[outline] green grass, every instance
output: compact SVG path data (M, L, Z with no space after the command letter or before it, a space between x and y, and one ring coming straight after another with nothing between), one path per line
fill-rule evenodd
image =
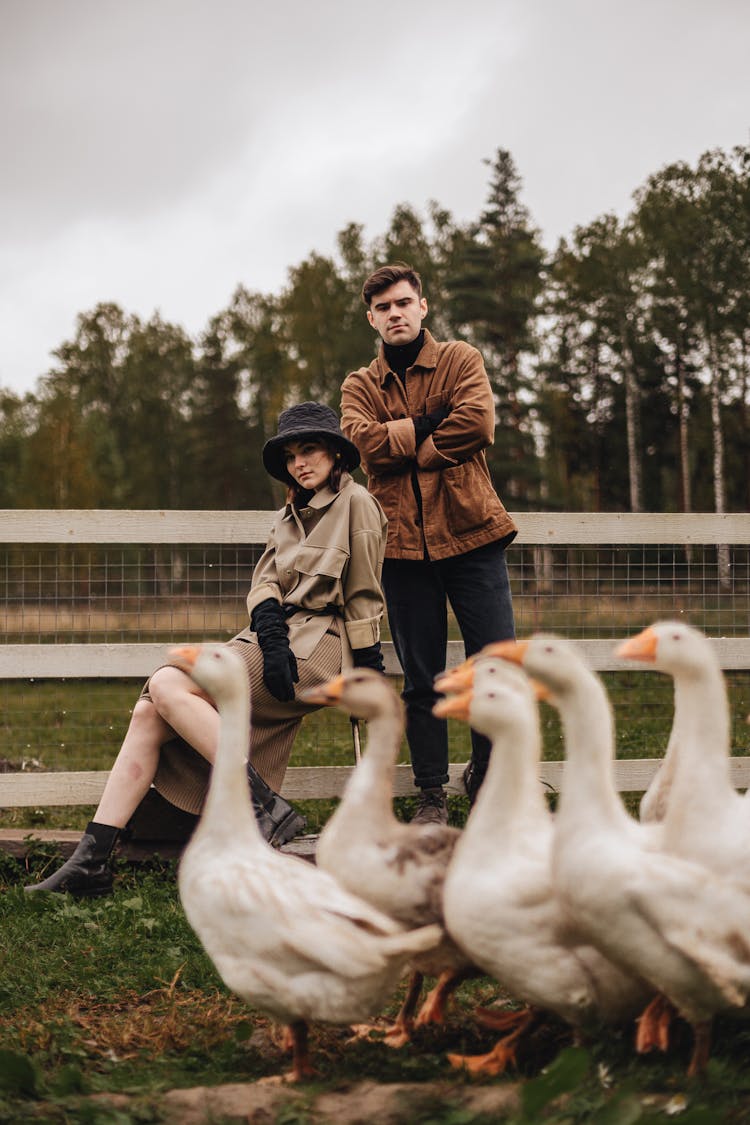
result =
M160 1098L167 1089L257 1080L284 1072L290 1063L271 1039L269 1021L228 994L187 923L179 903L173 866L155 863L138 869L119 863L116 893L109 899L80 903L63 896L28 897L20 889L26 874L15 860L0 864L0 1011L0 1122L160 1122ZM688 1109L676 1119L689 1125L750 1121L750 1082L746 1062L750 1048L750 1023L726 1016L717 1020L712 1061L705 1079L691 1082L684 1078L691 1037L678 1025L675 1043L667 1055L635 1056L629 1033L609 1031L582 1050L571 1051L570 1033L555 1021L542 1022L520 1051L517 1071L485 1081L500 1085L522 1079L527 1113L512 1118L518 1125L532 1121L616 1123L669 1121L663 1107L672 1099L685 1097ZM318 1078L301 1092L304 1098L369 1078L380 1083L442 1083L459 1092L467 1080L448 1066L447 1052L479 1053L493 1045L493 1033L482 1030L472 1016L475 1006L491 1004L500 990L484 977L461 987L445 1027L423 1029L403 1052L392 1052L374 1037L348 1046L346 1029L315 1027L311 1038ZM482 1117L458 1116L444 1093L427 1120L448 1125L479 1125ZM103 1092L127 1094L132 1099L126 1115L118 1116L93 1098ZM402 992L383 1011L393 1017ZM32 856L30 878L45 858Z
M115 896L98 902L80 903L62 897L28 898L20 888L60 862L53 845L35 844L25 865L0 853L0 1122L87 1123L162 1122L161 1095L171 1088L253 1081L283 1072L289 1063L271 1040L268 1021L228 994L184 918L177 895L174 866L157 861L137 869L120 861ZM685 1125L750 1122L750 1021L724 1016L716 1021L714 1054L704 1081L690 1083L684 1077L691 1039L683 1028L668 1055L635 1056L629 1035L609 1032L583 1050L571 1051L569 1033L557 1025L542 1026L519 1055L519 1072L489 1081L501 1084L523 1078L526 1113L512 1117L514 1125L546 1120L559 1125L625 1125L672 1120L665 1107L688 1106L673 1119ZM488 1125L490 1119L459 1109L463 1079L450 1069L445 1056L451 1051L474 1053L489 1049L494 1038L473 1021L474 1006L491 1003L498 992L493 983L483 980L462 987L446 1028L422 1030L406 1050L395 1054L373 1039L345 1047L344 1029L315 1028L313 1040L319 1079L303 1091L302 1098L370 1078L379 1082L449 1083L460 1101L438 1095L429 1116L415 1119L440 1125ZM3 715L1 757L16 754L24 737L48 768L105 769L116 752L139 684L70 682L62 685L40 682L10 699ZM671 685L665 677L634 672L604 676L616 712L619 757L656 756L665 744L671 722ZM323 709L306 720L294 751L293 764L345 764L352 758L349 724L340 714ZM5 810L2 825L82 828L92 808ZM747 752L750 673L729 674L735 752ZM557 714L543 705L542 723L546 757L560 759L563 747ZM463 724L451 724L451 757L459 762L468 755L468 734ZM308 802L303 805L313 831L326 821L334 802ZM94 1099L101 1091L128 1093L128 1110L108 1108ZM461 824L467 812L465 799L451 798L451 821ZM313 1121L301 1108L298 1116L279 1116L278 1125ZM397 801L397 811L406 817L411 799ZM395 1014L399 993L385 1011Z
M28 898L20 888L60 862L54 845L35 844L25 865L0 853L0 1122L160 1122L160 1095L173 1088L255 1080L282 1072L289 1064L270 1039L268 1020L229 996L184 918L177 895L174 866L157 862L137 869L119 861L116 895L98 902L80 903L62 897ZM569 1054L570 1037L559 1025L540 1029L519 1056L519 1072L490 1081L501 1084L523 1077L533 1113L515 1121L549 1121L567 1125L591 1121L603 1125L670 1120L663 1107L685 1094L688 1108L675 1119L688 1125L750 1122L750 1081L745 1064L750 1048L750 1025L725 1017L717 1021L715 1048L708 1074L702 1083L687 1083L684 1074L691 1040L684 1030L667 1056L635 1057L628 1035L608 1033L582 1053ZM493 1038L472 1019L475 1005L492 1003L498 989L485 980L463 986L446 1028L423 1030L403 1053L392 1053L376 1040L345 1047L345 1031L320 1027L313 1032L318 1079L308 1094L369 1078L378 1081L463 1084L445 1058L449 1051L476 1053L490 1048ZM671 699L669 685L660 677L611 675L607 679L620 721L623 757L663 744L668 731ZM324 710L306 720L294 761L330 764L351 760L349 726L342 717ZM4 819L23 812L32 826L83 826L93 809L7 811ZM480 1125L481 1117L463 1115L444 1097L426 1119L440 1125ZM547 756L560 757L560 730L553 710L543 707L543 727ZM749 679L733 676L732 693L737 730L743 733ZM91 1100L103 1091L127 1093L131 1099L126 1116ZM330 812L332 802L306 802L304 809L316 828ZM459 825L466 816L466 801L451 798L451 820ZM44 731L44 714L55 715L53 691L36 717ZM100 759L86 768L105 768L114 750L99 748ZM451 752L460 760L468 748L454 740ZM397 811L407 816L410 800L401 800ZM634 699L633 684L649 688ZM395 1015L399 994L385 1011ZM123 709L133 693L122 692ZM466 732L457 723L454 737Z

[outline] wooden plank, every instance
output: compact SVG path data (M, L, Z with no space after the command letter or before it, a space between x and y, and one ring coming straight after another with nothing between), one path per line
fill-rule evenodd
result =
M98 803L108 776L108 771L73 771L65 773L24 772L0 774L0 807L72 806ZM289 767L282 792L288 800L325 799L340 796L353 767ZM622 792L641 792L647 787L661 759L618 759L614 764L614 776L617 789ZM736 788L744 789L750 786L750 755L731 758L731 778ZM411 766L398 765L395 772L394 792L397 797L415 795ZM564 768L563 762L543 762L540 771L540 778L556 790L560 789ZM463 794L461 776L466 763L450 763L448 791L453 794Z
M0 829L0 845L23 838L30 837L43 843L58 842L66 844L75 844L80 840L81 834L79 830L53 829L44 829L33 827L17 829Z
M0 645L0 680L127 678L145 678L168 659L169 644L138 643L126 644L97 644L60 644ZM648 664L618 660L613 654L619 639L582 639L575 642L592 668L597 671L652 671ZM716 651L722 667L726 670L750 670L750 637L713 638L711 642ZM382 643L386 670L389 675L401 675L401 670L391 641ZM449 641L447 653L447 668L454 667L464 659L463 643L459 641Z
M81 837L80 831L53 829L26 828L20 829L0 830L0 851L23 861L36 843L54 845L65 860L73 853ZM116 858L136 862L152 859L157 854L163 859L179 858L185 846L186 839L147 839L135 840L124 838L117 843ZM309 861L314 861L318 835L304 835L295 838L282 846L281 851L286 854L292 854Z
M750 515L746 513L605 513L571 512L562 513L524 512L512 514L520 530L516 542L520 545L587 545L620 544L631 546L642 544L750 544Z
M0 808L59 805L63 806L96 805L100 800L109 771L84 771L52 772L20 771L22 772L0 774Z
M266 542L275 517L275 511L239 510L222 512L210 510L0 510L0 542L87 544L104 543L127 544L168 544L187 543L210 544L261 544Z
M617 659L614 654L614 650L627 634L623 633L622 638L600 639L581 639L574 642L582 651L589 666L597 672L606 671L655 671L650 665L637 661ZM716 653L723 670L743 670L750 669L750 637L710 638L710 642Z
M0 543L57 543L80 544L108 543L129 544L223 543L234 544L265 543L276 512L255 510L213 511L179 510L7 510L0 510ZM663 513L517 512L512 514L519 528L518 545L683 544L750 544L750 513Z
M141 643L111 644L18 644L0 645L0 680L54 679L145 678L167 661L170 644ZM387 674L400 675L401 670L391 642L384 642L383 648ZM462 642L449 642L448 653L449 667L455 666L465 657Z
M0 679L10 679L145 678L166 661L170 645L149 643L109 644L20 644L0 645Z

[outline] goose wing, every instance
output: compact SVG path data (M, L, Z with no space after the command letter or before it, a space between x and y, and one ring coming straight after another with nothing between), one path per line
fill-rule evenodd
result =
M274 960L280 958L298 971L317 967L352 977L381 970L391 957L413 945L436 944L441 931L436 926L434 935L425 932L421 939L404 930L397 922L339 886L333 877L302 860L270 852L265 858L254 857L254 863L226 863L220 875L212 870L204 877L195 869L180 881L180 892L188 918L208 949L241 952Z

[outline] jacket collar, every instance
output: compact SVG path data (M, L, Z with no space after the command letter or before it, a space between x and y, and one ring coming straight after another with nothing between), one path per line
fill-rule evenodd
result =
M341 476L341 485L338 493L333 491L329 485L314 493L301 511L308 509L313 509L317 511L323 510L331 505L340 493L353 479L349 473L344 471ZM294 513L293 506L287 502L285 509L285 518L294 518Z
M433 369L437 366L438 352L437 343L429 331L424 329L424 343L412 367L420 367L429 370ZM382 387L389 381L398 377L390 369L385 357L382 341L375 361L377 373Z

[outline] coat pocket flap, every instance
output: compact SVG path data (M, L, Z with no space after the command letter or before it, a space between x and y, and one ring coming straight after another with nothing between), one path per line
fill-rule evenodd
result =
M334 578L340 577L348 559L348 553L337 547L333 546L322 547L309 544L300 545L296 555L295 565L299 572L308 575L323 575Z

